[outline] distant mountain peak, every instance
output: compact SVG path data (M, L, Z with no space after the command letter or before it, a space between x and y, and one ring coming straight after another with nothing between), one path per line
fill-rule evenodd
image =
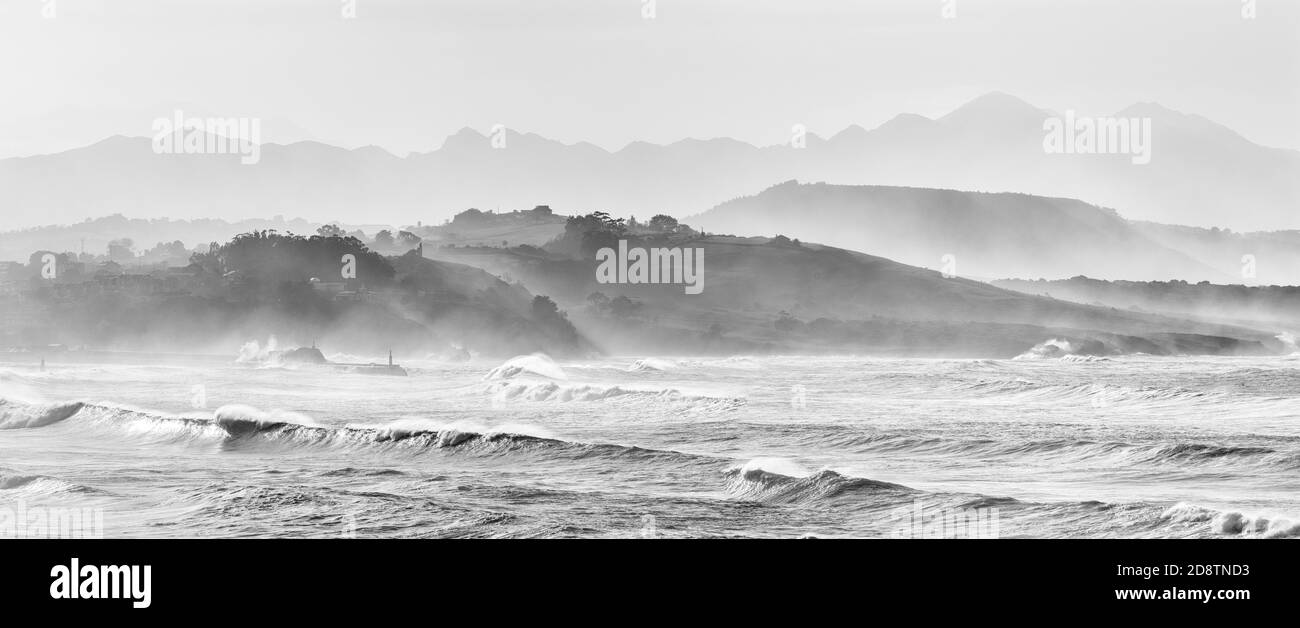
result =
M865 137L868 133L867 129L857 124L851 124L830 137L828 141L833 142L838 142L848 140L855 140Z
M984 94L973 99L958 109L969 107L1008 107L1038 110L1038 108L1024 100L1018 97L1002 91L995 90Z
M939 120L948 123L964 123L969 122L984 123L1003 120L1045 116L1045 111L1019 98L1001 91L993 91L978 97L959 107Z
M462 147L477 144L481 144L485 145L487 141L487 136L470 127L463 127L453 134L447 137L444 141L441 149L446 149L456 147Z
M484 134L471 127L466 126L460 129L450 137L476 137L481 138L486 137Z
M382 147L373 144L352 148L352 152L359 154L371 156L388 157L396 158L397 156Z

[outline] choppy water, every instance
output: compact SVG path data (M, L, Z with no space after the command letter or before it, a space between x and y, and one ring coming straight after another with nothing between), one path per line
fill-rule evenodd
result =
M280 536L342 537L678 537L713 536L1288 537L1300 535L1300 358L1153 358L948 361L805 357L686 359L629 358L557 363L531 356L506 362L416 363L407 378L367 376L308 367L291 370L195 359L106 364L68 361L72 353L41 371L23 355L0 359L0 523L44 509L88 509L100 512L107 537Z

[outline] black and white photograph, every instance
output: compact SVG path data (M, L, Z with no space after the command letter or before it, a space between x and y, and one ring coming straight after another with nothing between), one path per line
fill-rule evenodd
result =
M0 7L0 546L39 555L40 572L20 576L51 607L146 609L165 602L166 569L143 553L110 564L68 549L147 539L154 555L188 544L273 558L284 541L311 542L321 556L383 540L384 554L494 551L502 555L554 539L593 554L664 551L695 561L734 541L791 541L824 552L898 552L931 562L970 547L1024 566L1056 541L1104 563L1087 595L1129 605L1244 608L1292 578L1234 551L1296 564L1285 543L1300 533L1300 4L1287 0L2 0ZM1178 548L1158 563L1125 558L1123 548Z

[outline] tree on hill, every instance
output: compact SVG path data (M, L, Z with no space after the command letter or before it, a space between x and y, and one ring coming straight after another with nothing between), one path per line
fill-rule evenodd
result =
M169 243L165 242L161 242L151 249L144 252L141 257L141 261L148 263L179 263L183 264L189 257L189 252L182 241L177 240Z
M564 233L555 240L547 245L547 249L555 252L583 257L593 257L600 248L617 246L618 240L626 237L628 232L624 219L613 219L608 213L599 211L583 216L572 216L566 220Z
M532 302L531 309L533 318L537 320L547 320L559 316L558 306L549 297L542 295L536 295Z
M121 238L110 241L108 245L108 256L110 261L121 262L130 260L135 257L132 248L134 244L131 238Z
M578 342L579 337L576 329L550 297L542 295L536 295L531 304L531 317L534 322L549 335L568 345L572 345Z
M344 231L337 225L333 224L326 224L328 225L323 225L317 229L317 235L323 237L342 237L346 235Z
M269 231L244 233L206 254L196 254L191 260L201 268L223 274L236 273L247 279L270 282L304 282L312 278L328 281L337 281L345 279L342 272L345 268L344 255L352 255L355 259L356 279L373 284L382 284L391 281L395 272L388 260L367 248L364 243L352 236L306 237Z
M652 217L648 224L649 228L655 231L670 233L676 231L679 225L678 221L674 217L663 214L659 214Z
M408 250L413 249L421 244L422 238L411 232L402 230L399 233L395 241L399 247Z

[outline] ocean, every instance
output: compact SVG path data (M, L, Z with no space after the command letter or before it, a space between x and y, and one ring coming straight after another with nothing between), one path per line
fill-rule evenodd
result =
M856 357L611 358L558 361L539 355L454 362L404 360L409 377L376 376L321 367L236 362L233 358L78 354L49 354L43 370L33 354L0 355L0 536L424 538L900 537L904 538L1129 537L1247 539L1300 536L1300 357L1241 358L1122 356L995 360L935 360ZM330 356L338 361L386 362L387 356ZM69 524L61 512L88 515Z

